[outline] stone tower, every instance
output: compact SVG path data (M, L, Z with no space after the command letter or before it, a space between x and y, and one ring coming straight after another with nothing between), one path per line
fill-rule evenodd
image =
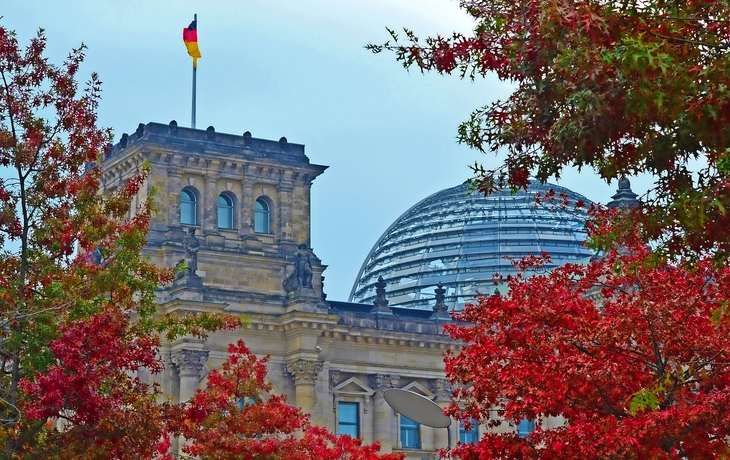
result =
M155 123L141 124L131 136L126 134L105 154L103 184L106 189L114 189L123 181L137 172L146 161L151 165L151 172L142 194L147 194L154 188L158 211L151 224L146 255L160 266L172 267L184 259L190 268L190 255L186 249L186 238L197 244L196 265L189 277L215 289L220 301L225 301L227 293L235 291L236 301L253 302L264 310L268 307L278 308L293 297L283 289L282 282L296 266L295 262L300 244L306 249L312 273L309 297L321 292L321 263L308 249L310 241L310 189L313 180L325 170L325 166L311 164L305 154L303 145L291 144L283 137L278 141L255 139L247 132L240 136L216 133L213 126L204 131L178 127L174 121L167 125ZM241 291L247 292L248 299L241 299Z
M432 311L390 307L384 297L379 306L325 300L322 285L324 266L310 248L310 190L312 183L327 167L309 163L303 145L289 143L285 137L276 141L252 138L249 132L239 135L216 133L213 126L204 131L179 127L174 121L169 124L142 123L132 135L125 134L104 156L104 190L115 190L147 163L152 169L132 208L153 192L158 211L152 221L145 253L158 266L181 268L175 281L157 291L161 313L198 311L221 312L246 317L247 325L239 330L214 333L204 341L187 336L163 345L160 351L167 364L162 375L139 377L158 380L166 394L175 401L186 401L199 388L203 388L208 371L219 367L227 357L227 345L241 338L256 355L270 355L269 376L276 393L288 395L290 401L312 416L312 421L338 434L346 433L361 437L368 443L380 440L384 452L403 451L412 460L425 458L447 443L446 431L416 425L398 415L386 404L383 394L389 388L410 389L445 406L450 400L450 387L444 379L442 354L448 349L455 351L460 347L443 334L444 314L432 315ZM458 425L451 428L454 438L460 434Z

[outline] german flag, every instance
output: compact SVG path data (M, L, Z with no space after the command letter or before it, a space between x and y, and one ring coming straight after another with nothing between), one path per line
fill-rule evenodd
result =
M197 31L197 25L194 19L187 28L183 28L183 40L187 48L188 53L193 59L193 67L197 69L197 59L202 57L198 46Z

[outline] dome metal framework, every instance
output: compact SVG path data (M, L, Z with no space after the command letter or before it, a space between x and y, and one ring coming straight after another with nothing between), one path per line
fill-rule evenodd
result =
M590 201L581 195L557 185L533 183L527 191L521 190L514 195L507 189L495 192L486 197L478 193L470 193L468 183L437 192L416 204L397 219L382 235L371 250L360 270L350 295L350 302L372 303L375 298L375 284L380 276L387 282L386 293L390 306L431 309L438 283L441 282L446 290L446 305L459 310L479 293L491 293L495 290L494 276L518 273L507 258L518 259L530 254L539 255L544 251L550 254L552 263L547 268L584 260L595 254L582 245L586 238L585 226L587 215L586 208L574 209L573 204L580 200L589 205ZM571 205L564 209L548 204L536 205L535 193L546 194L551 188L557 194L565 193Z

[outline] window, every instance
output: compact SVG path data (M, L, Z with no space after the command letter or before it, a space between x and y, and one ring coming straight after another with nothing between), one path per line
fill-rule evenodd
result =
M233 229L233 202L231 198L221 193L218 198L218 227L224 229Z
M416 422L401 414L400 417L401 443L403 449L420 449L421 445L420 432L420 425Z
M196 195L191 190L183 189L180 195L180 223L184 225L197 225L197 202Z
M268 203L261 198L258 198L255 203L254 224L254 230L256 233L269 234L270 232L270 212Z
M459 439L462 444L475 444L478 440L478 423L473 417L470 421L471 425L472 423L471 429L467 430L463 425L460 425Z
M517 425L516 429L518 436L523 438L530 434L535 428L535 422L531 420L524 419Z
M352 402L338 402L338 435L349 435L354 438L360 437L359 432L359 404Z

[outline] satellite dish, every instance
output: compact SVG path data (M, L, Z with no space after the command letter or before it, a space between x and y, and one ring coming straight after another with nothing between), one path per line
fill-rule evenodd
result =
M445 415L443 409L436 403L420 394L410 391L402 389L387 389L383 394L386 401L394 410L404 415L410 419L420 424L435 428L448 428L451 424L451 418Z

